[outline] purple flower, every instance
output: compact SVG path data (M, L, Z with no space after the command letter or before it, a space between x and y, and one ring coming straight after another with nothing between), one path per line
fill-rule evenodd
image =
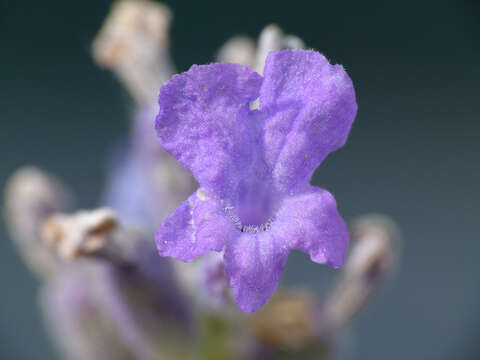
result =
M325 190L311 186L309 182L314 170L329 153L341 147L345 142L357 111L353 85L342 66L329 64L325 57L315 51L297 50L270 52L267 58L263 77L253 71L247 66L220 63L202 66L193 65L188 72L175 76L161 89L159 99L160 110L155 122L161 146L192 172L201 187L175 210L157 232L156 242L160 254L188 262L210 250L224 253L225 272L229 278L238 305L245 313L254 312L267 302L277 286L291 249L309 253L312 261L337 267L343 265L348 245L348 232L344 221L338 213L334 197ZM259 110L252 109L251 103L259 98Z

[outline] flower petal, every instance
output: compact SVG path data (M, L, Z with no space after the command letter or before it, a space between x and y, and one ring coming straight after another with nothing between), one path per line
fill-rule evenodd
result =
M225 199L235 190L245 168L250 166L258 145L258 122L252 121L249 104L259 96L262 77L246 66L219 63L202 66L193 65L189 71L175 76L161 88L159 99L160 110L156 120L156 128L159 140L165 150L169 152L187 168L192 172L199 183L207 192Z
M283 243L282 238L269 231L254 234L250 233L244 233L233 242L226 244L224 258L226 274L229 278L238 306L243 312L248 313L254 312L264 305L272 295L277 287L288 258L289 250Z
M276 187L285 192L308 181L315 169L329 153L344 145L357 111L354 89L351 81L342 66L329 64L326 58L318 52L303 50L272 51L267 58L264 73L265 78L260 93L260 111L265 115L264 148L266 160L272 170Z
M161 256L169 256L188 263L209 250L218 251L222 251L225 243L238 236L238 229L235 228L234 224L225 214L220 203L215 200L207 198L201 188L193 194L169 216L165 222L158 230L156 236L156 243L158 251Z
M286 199L277 213L275 223L271 230L284 235L289 248L309 253L312 261L337 268L343 265L348 247L349 236L347 227L343 218L339 215L334 197L327 191L310 185L306 191L296 196Z

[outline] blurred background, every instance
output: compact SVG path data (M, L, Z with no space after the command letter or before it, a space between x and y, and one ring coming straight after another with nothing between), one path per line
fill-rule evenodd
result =
M191 65L212 62L217 49L232 35L244 34L255 38L266 24L277 23L288 33L298 35L309 46L325 54L333 63L343 63L354 82L359 106L359 113L347 146L330 156L316 172L313 182L335 193L342 214L348 220L369 212L388 214L399 224L403 234L402 255L396 276L350 326L346 336L346 359L478 359L480 327L480 274L478 226L479 222L480 144L480 2L474 0L386 1L263 1L195 1L163 1L173 10L174 18L171 36L171 52L179 71L186 71ZM112 74L97 68L90 56L90 44L112 2L102 0L52 1L12 1L0 3L0 120L0 186L20 166L28 164L39 166L55 174L76 191L80 208L96 207L105 177L105 161L110 147L127 133L131 108L127 95ZM37 308L37 282L23 264L8 237L2 222L0 229L0 359L56 359ZM283 283L314 287L320 295L335 271L310 263L304 255L296 254L290 258Z

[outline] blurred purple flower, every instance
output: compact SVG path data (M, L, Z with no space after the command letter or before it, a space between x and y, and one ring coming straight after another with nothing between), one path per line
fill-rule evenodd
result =
M186 346L180 347L179 342L191 336L191 315L186 303L174 283L170 265L166 262L158 262L158 257L152 250L150 244L143 241L136 245L131 263L119 264L91 259L81 259L65 265L58 273L51 277L42 290L41 302L45 315L45 319L54 340L66 359L78 360L97 359L107 360L114 359L131 359L142 360L175 358L179 348L185 351Z
M132 146L125 141L115 146L109 158L107 173L106 185L100 202L101 206L106 206L115 210L123 223L136 226L140 228L144 227L150 229L152 222L151 210L148 208L149 198L142 174L140 163L132 150Z
M315 51L297 50L270 52L267 58L263 77L246 66L221 63L203 66L193 66L188 72L175 76L161 89L159 99L160 110L155 122L160 145L193 173L201 188L180 205L158 230L156 242L160 254L188 262L210 250L224 252L224 265L238 305L245 312L254 312L267 302L277 286L291 249L309 253L312 261L337 267L343 265L348 245L348 232L344 221L338 213L335 200L329 192L309 184L312 173L329 153L341 147L345 142L357 111L353 84L341 65L329 65L325 57ZM253 103L258 97L260 106L258 110Z
M116 210L124 223L141 228L147 229L153 233L155 224L163 221L174 210L176 206L187 198L190 193L196 189L197 185L191 175L174 159L160 148L153 132L151 120L155 113L153 106L143 106L136 110L132 127L132 133L130 139L116 146L110 158L107 181L101 205L110 207Z
M202 296L206 305L214 309L219 309L228 304L233 303L227 276L226 278L224 264L221 254L217 253L210 253L205 255L199 263L198 270L200 281L198 293Z

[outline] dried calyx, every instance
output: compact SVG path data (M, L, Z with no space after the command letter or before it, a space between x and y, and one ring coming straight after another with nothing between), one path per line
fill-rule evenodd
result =
M117 227L117 220L112 210L108 209L99 209L92 211L81 211L72 215L62 214L56 214L51 217L43 224L41 233L44 241L57 247L59 255L66 259L74 259L82 255L86 255L94 253L104 248L111 237L113 232Z
M313 298L307 294L302 294L280 293L275 295L264 308L260 309L257 313L249 315L247 320L250 329L255 335L259 339L266 344L288 349L301 349L306 347L312 343L317 335L316 332L315 304Z

